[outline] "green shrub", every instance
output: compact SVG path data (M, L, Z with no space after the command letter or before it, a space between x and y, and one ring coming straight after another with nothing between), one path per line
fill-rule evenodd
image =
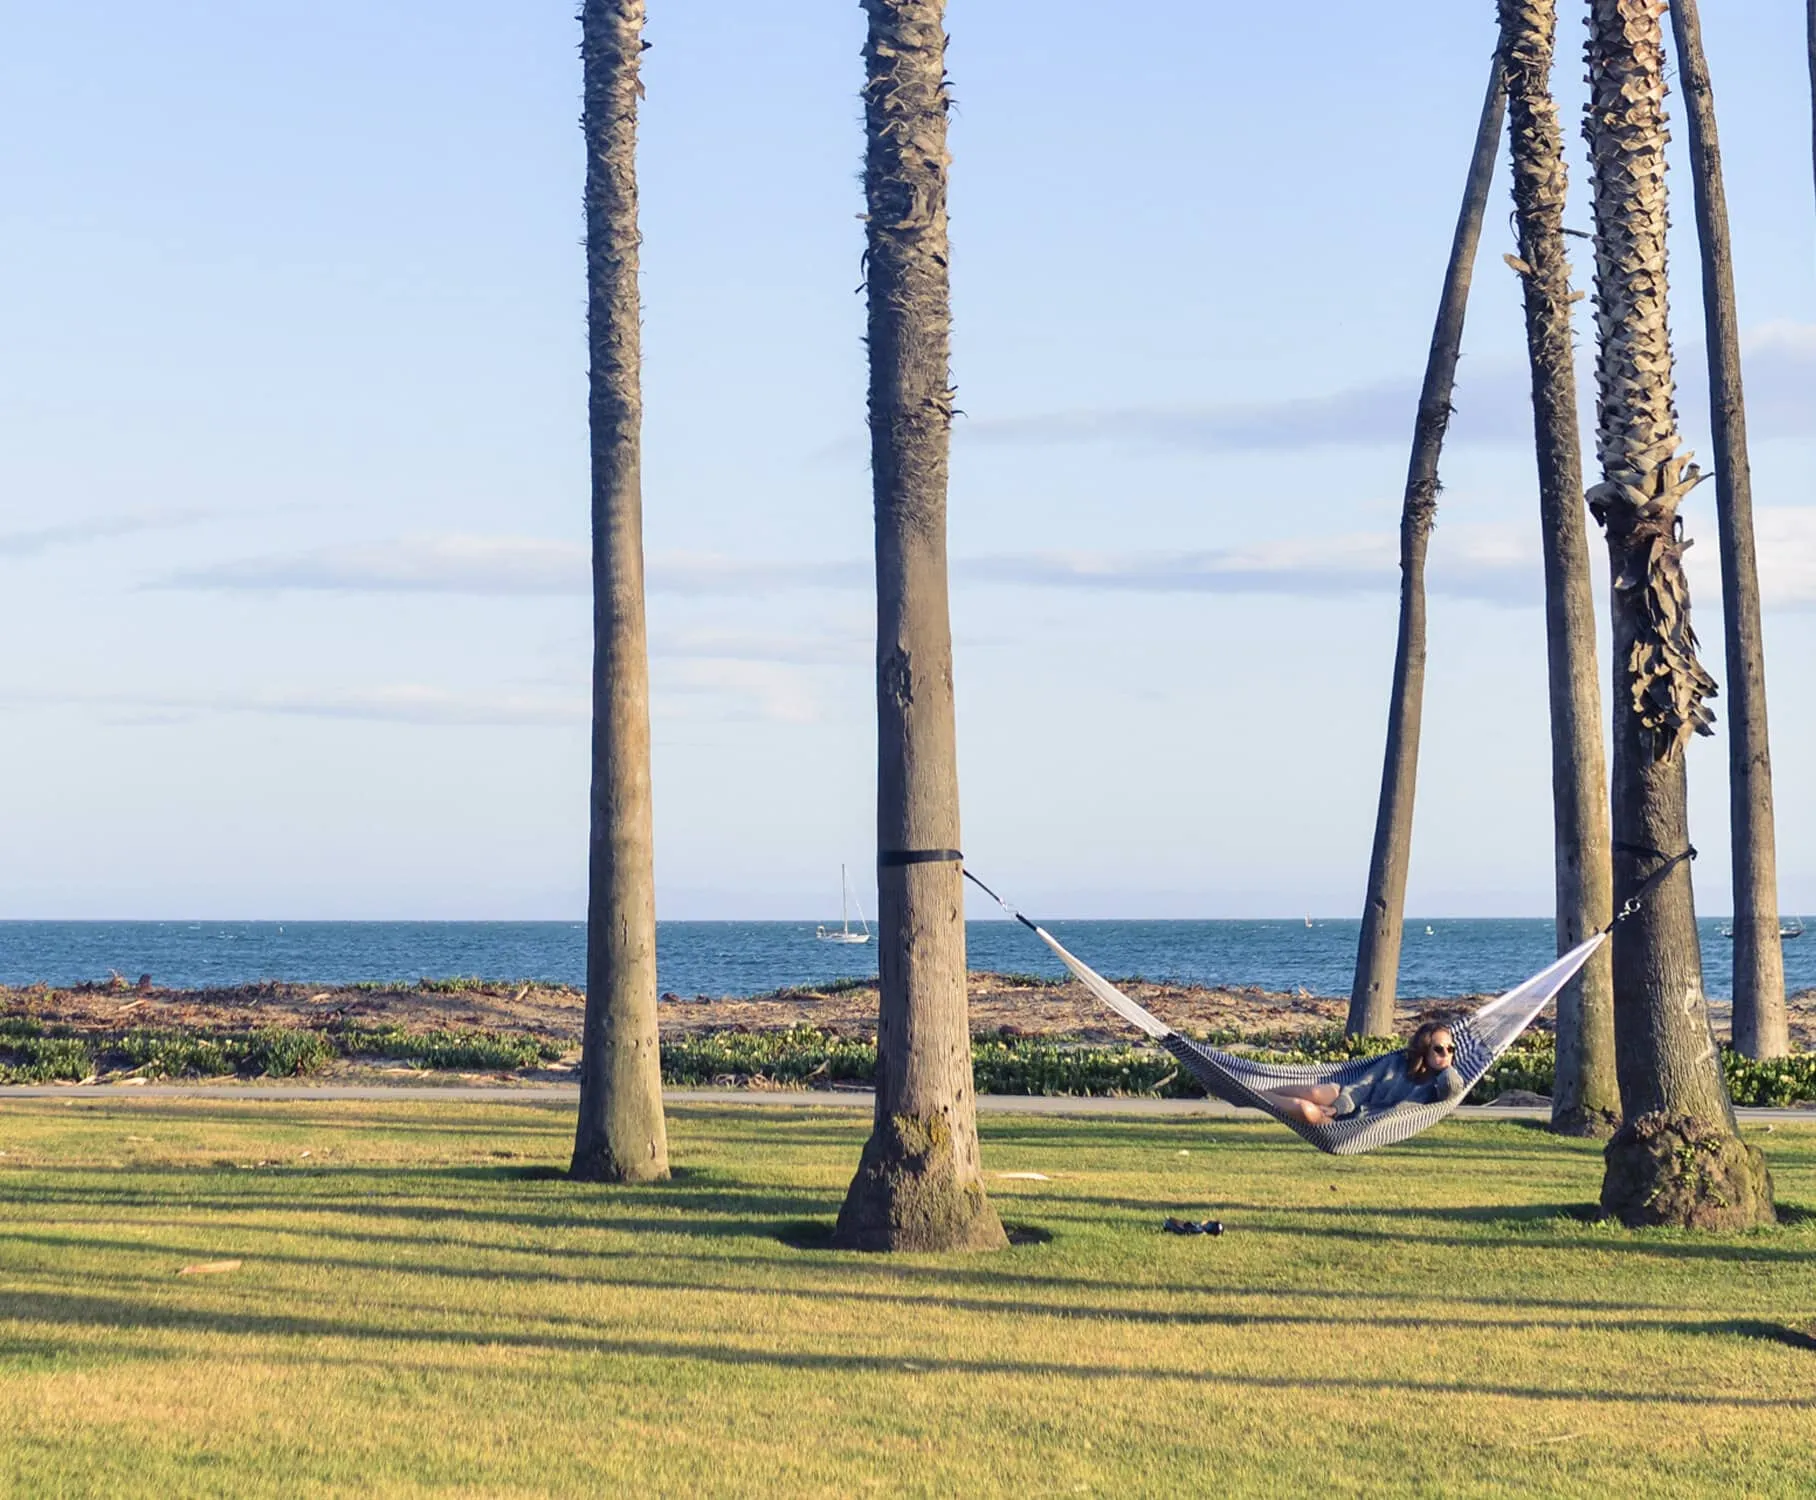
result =
M1749 1059L1725 1047L1722 1053L1723 1069L1732 1101L1741 1107L1782 1107L1804 1101L1816 1100L1816 1053L1802 1053L1783 1058L1760 1061Z
M973 1044L974 1079L979 1092L1015 1095L1158 1095L1164 1097L1202 1097L1204 1090L1172 1058L1157 1049L1126 1045L1093 1046L1053 1039L1002 1037L976 1039ZM760 1078L778 1084L873 1083L877 1051L873 1041L840 1037L806 1025L763 1033L723 1033L682 1038L662 1044L663 1080L675 1087ZM1779 1106L1816 1099L1816 1053L1757 1063L1723 1049L1723 1065L1735 1103L1744 1107ZM1555 1043L1552 1035L1533 1031L1500 1057L1470 1093L1469 1102L1482 1103L1515 1088L1549 1096L1554 1087ZM1322 1065L1378 1055L1401 1044L1391 1038L1350 1038L1333 1028L1282 1046L1243 1049L1244 1055L1276 1064ZM1208 1044L1230 1046L1221 1033Z
M1117 1045L1102 1047L1068 1046L1030 1040L980 1041L973 1048L974 1075L978 1092L1020 1095L1160 1095L1164 1097L1199 1097L1204 1091L1169 1055L1152 1048Z
M314 1073L334 1059L335 1052L331 1042L321 1032L304 1029L267 1028L254 1032L249 1039L242 1070L273 1077L294 1077Z
M111 1068L139 1072L149 1077L217 1077L237 1073L253 1076L292 1077L314 1072L333 1057L332 1047L318 1031L272 1027L245 1033L232 1033L209 1036L139 1028L101 1041L102 1061Z
M675 1085L704 1084L728 1077L761 1078L780 1083L804 1083L808 1081L871 1083L875 1077L876 1049L875 1041L843 1037L806 1025L773 1032L727 1032L681 1038L661 1044L661 1064L664 1080Z
M339 1027L329 1032L329 1042L343 1056L381 1057L406 1062L423 1069L488 1070L523 1068L559 1059L563 1048L526 1034L441 1030L413 1034L396 1027L366 1027L355 1024Z
M85 1043L74 1037L45 1037L36 1033L7 1032L0 1035L0 1084L30 1084L68 1081L81 1082L95 1072L94 1058Z
M236 1071L234 1051L228 1039L149 1030L135 1030L121 1034L102 1043L102 1060L110 1068L137 1071L148 1077L222 1076Z
M1023 971L995 971L989 977L1002 985L1027 988L1062 988L1071 982L1069 975L1055 977Z

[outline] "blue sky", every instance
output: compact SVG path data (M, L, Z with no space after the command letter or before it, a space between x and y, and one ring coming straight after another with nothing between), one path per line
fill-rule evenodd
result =
M0 917L571 917L583 910L588 630L578 68L572 6L374 1L120 6L7 6L0 88L0 577L9 617L0 669ZM1493 38L1492 6L1152 4L1120 20L1105 55L1100 6L952 4L956 435L951 517L965 843L973 864L1030 909L1057 915L1349 915L1361 904L1396 605L1393 537L1417 380ZM873 857L868 481L863 430L858 6L653 2L643 130L647 520L661 914L813 917L837 908L836 866ZM1432 653L1410 907L1423 914L1546 913L1550 854L1543 650L1523 347L1503 181L1482 248L1432 561ZM1816 703L1816 247L1799 17L1749 5L1705 17L1728 168L1748 346L1786 909L1816 909ZM1708 455L1689 183L1677 175L1675 278L1685 434ZM1700 906L1726 911L1725 742L1691 755ZM1708 663L1723 677L1709 485L1687 507ZM1581 29L1565 21L1557 85L1578 117ZM1588 228L1582 151L1572 134L1573 226Z

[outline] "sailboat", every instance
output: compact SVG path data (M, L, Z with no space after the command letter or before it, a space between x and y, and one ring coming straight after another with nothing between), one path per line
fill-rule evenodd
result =
M819 941L848 944L867 944L871 937L860 905L858 913L862 931L852 931L849 924L849 907L857 903L850 890L845 866L841 864L841 907L842 919L840 928L832 929L822 924L816 928L816 937Z

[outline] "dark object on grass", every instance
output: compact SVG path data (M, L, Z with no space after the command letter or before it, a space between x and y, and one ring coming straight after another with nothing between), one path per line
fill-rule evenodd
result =
M1170 1216L1163 1221L1163 1231L1181 1235L1205 1235L1218 1236L1224 1233L1224 1226L1220 1220L1192 1221Z

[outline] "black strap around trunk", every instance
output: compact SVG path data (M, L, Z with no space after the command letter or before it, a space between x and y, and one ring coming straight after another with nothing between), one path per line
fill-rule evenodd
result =
M1647 847L1632 845L1616 841L1612 847L1622 852L1661 859L1666 861L1644 879L1624 903L1603 931L1611 934L1616 925L1637 913L1640 909L1644 898L1667 876L1678 866L1697 857L1698 851L1690 845L1674 856L1667 856L1661 851Z
M879 868L891 868L930 863L962 863L964 857L960 851L949 849L919 849L915 850L879 850L877 860Z

